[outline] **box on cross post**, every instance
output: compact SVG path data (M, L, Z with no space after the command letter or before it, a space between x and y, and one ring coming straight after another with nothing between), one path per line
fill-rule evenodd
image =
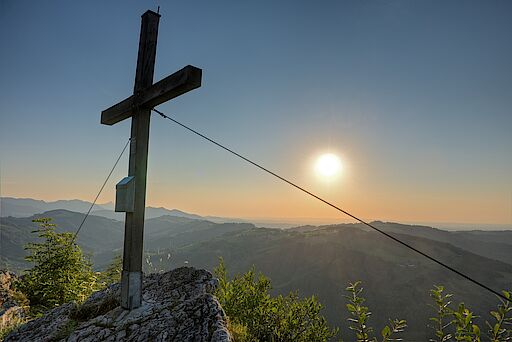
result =
M130 212L128 213L134 212L135 194L134 188L135 188L134 176L130 176L123 178L120 182L116 184L116 193L115 212Z

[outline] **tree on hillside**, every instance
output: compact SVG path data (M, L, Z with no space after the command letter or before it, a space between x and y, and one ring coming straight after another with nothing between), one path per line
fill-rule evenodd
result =
M51 222L51 218L42 218L32 221L40 224L39 229L32 232L37 234L41 241L27 244L24 248L30 253L25 259L35 265L27 271L16 284L16 288L25 294L30 302L32 313L42 312L70 301L84 301L96 288L96 279L90 259L84 255L80 247L74 242L72 233L67 232L59 233L55 232L56 225Z

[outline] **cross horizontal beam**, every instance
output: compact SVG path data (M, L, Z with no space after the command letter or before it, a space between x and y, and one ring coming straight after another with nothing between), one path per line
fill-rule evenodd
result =
M163 79L144 90L139 94L135 94L105 110L101 114L101 124L112 125L130 117L134 114L136 108L141 108L150 109L160 104L201 86L202 69L189 65L182 69Z

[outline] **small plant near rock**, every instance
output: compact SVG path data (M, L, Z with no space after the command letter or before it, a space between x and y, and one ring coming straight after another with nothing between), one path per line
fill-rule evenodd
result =
M12 319L6 324L2 324L0 327L0 341L3 341L5 337L9 334L14 331L22 325L27 322L27 318L21 318L17 317Z
M454 322L450 318L452 310L450 308L452 294L443 294L444 288L443 286L434 286L434 289L430 290L430 296L434 301L436 305L431 305L436 311L436 316L429 319L435 324L432 327L435 332L436 339L430 339L431 342L444 342L449 340L453 337L450 333L446 332L447 328Z
M160 251L157 251L155 254L147 253L145 257L145 264L143 265L143 269L146 274L155 273L163 273L170 268L167 268L171 258L171 254L167 253L166 255L160 254Z
M103 272L99 272L96 274L97 280L97 287L101 289L109 286L116 283L119 283L121 280L123 261L121 255L116 255L112 261Z
M0 342L7 335L24 323L28 320L27 314L29 310L29 302L25 295L19 291L15 290L13 287L13 282L15 282L17 278L15 274L8 271L0 271Z
M373 336L373 328L367 324L371 314L368 307L364 306L365 298L362 297L363 288L360 286L362 282L358 281L349 285L346 289L349 293L346 297L349 301L346 305L348 311L351 317L348 320L350 323L349 329L355 332L357 342L369 342L378 341L376 337ZM381 331L382 342L394 341L398 341L402 340L396 336L405 330L407 325L405 320L396 319L390 320L390 324L385 326Z
M512 329L508 328L512 325L512 317L509 317L512 310L511 302L512 298L512 294L508 291L502 291L505 297L510 300L507 301L500 298L500 303L498 306L496 311L491 311L491 316L495 319L495 323L486 322L488 329L488 336L491 342L512 341Z
M431 306L436 310L436 316L429 319L436 324L431 327L434 329L436 338L429 340L433 342L458 341L477 342L481 342L481 329L473 320L478 317L463 303L459 303L456 310L451 307L451 303L452 294L444 294L444 286L435 286L429 293L435 304ZM512 329L509 328L512 323L512 317L509 317L512 310L510 301L512 298L510 291L501 291L508 300L501 299L496 311L489 312L495 321L494 323L486 322L488 328L487 335L488 341L495 342L503 342L512 340Z

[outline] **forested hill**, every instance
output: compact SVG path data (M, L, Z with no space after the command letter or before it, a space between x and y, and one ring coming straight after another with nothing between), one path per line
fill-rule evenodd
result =
M145 235L145 249L150 264L146 265L147 271L166 270L186 264L200 268L214 269L219 257L223 257L230 273L246 271L253 265L271 279L275 294L298 290L301 295L316 295L326 307L325 313L331 324L345 326L344 288L350 281L362 280L368 305L373 312L373 326L380 327L390 318L404 318L410 324L405 340L425 341L431 335L427 327L428 319L433 313L429 305L429 290L435 284L445 285L448 291L456 294L455 301L463 301L485 320L489 311L497 302L496 298L458 276L442 269L437 265L377 233L357 224L314 227L309 226L286 230L259 228L247 223L230 223L218 224L205 220L171 216L163 216L147 220ZM392 233L416 247L469 274L498 290L508 288L512 282L512 264L503 261L511 261L512 234L508 231L498 232L479 231L461 232L448 232L429 227L376 222L376 226ZM102 269L121 249L124 226L121 222L93 215L89 217L77 240L85 251L91 253L97 269ZM19 271L28 266L23 260L23 245L35 236L29 232L37 227L27 218L3 217L1 221L0 257L3 265ZM60 230L74 231L83 218L83 214L57 209L37 216L52 217Z
M173 255L171 268L186 262L190 265L210 269L215 266L217 257L222 255L229 270L233 272L244 272L252 266L271 278L275 293L287 293L298 289L305 296L316 295L326 306L326 316L332 325L343 325L346 332L346 318L344 290L350 281L362 280L367 298L366 304L373 310L372 321L374 326L381 327L386 324L388 318L402 318L407 320L409 325L405 341L427 341L431 330L427 326L434 311L427 305L431 302L428 291L435 285L444 285L448 291L456 294L454 301L463 301L485 319L490 319L488 312L499 302L495 297L457 275L445 270L428 260L406 249L378 233L362 230L357 227L341 227L325 228L307 232L279 231L271 229L255 229L228 236L223 236L211 241L198 243L181 248ZM509 288L512 283L512 265L484 257L446 243L400 233L400 238L499 290Z

